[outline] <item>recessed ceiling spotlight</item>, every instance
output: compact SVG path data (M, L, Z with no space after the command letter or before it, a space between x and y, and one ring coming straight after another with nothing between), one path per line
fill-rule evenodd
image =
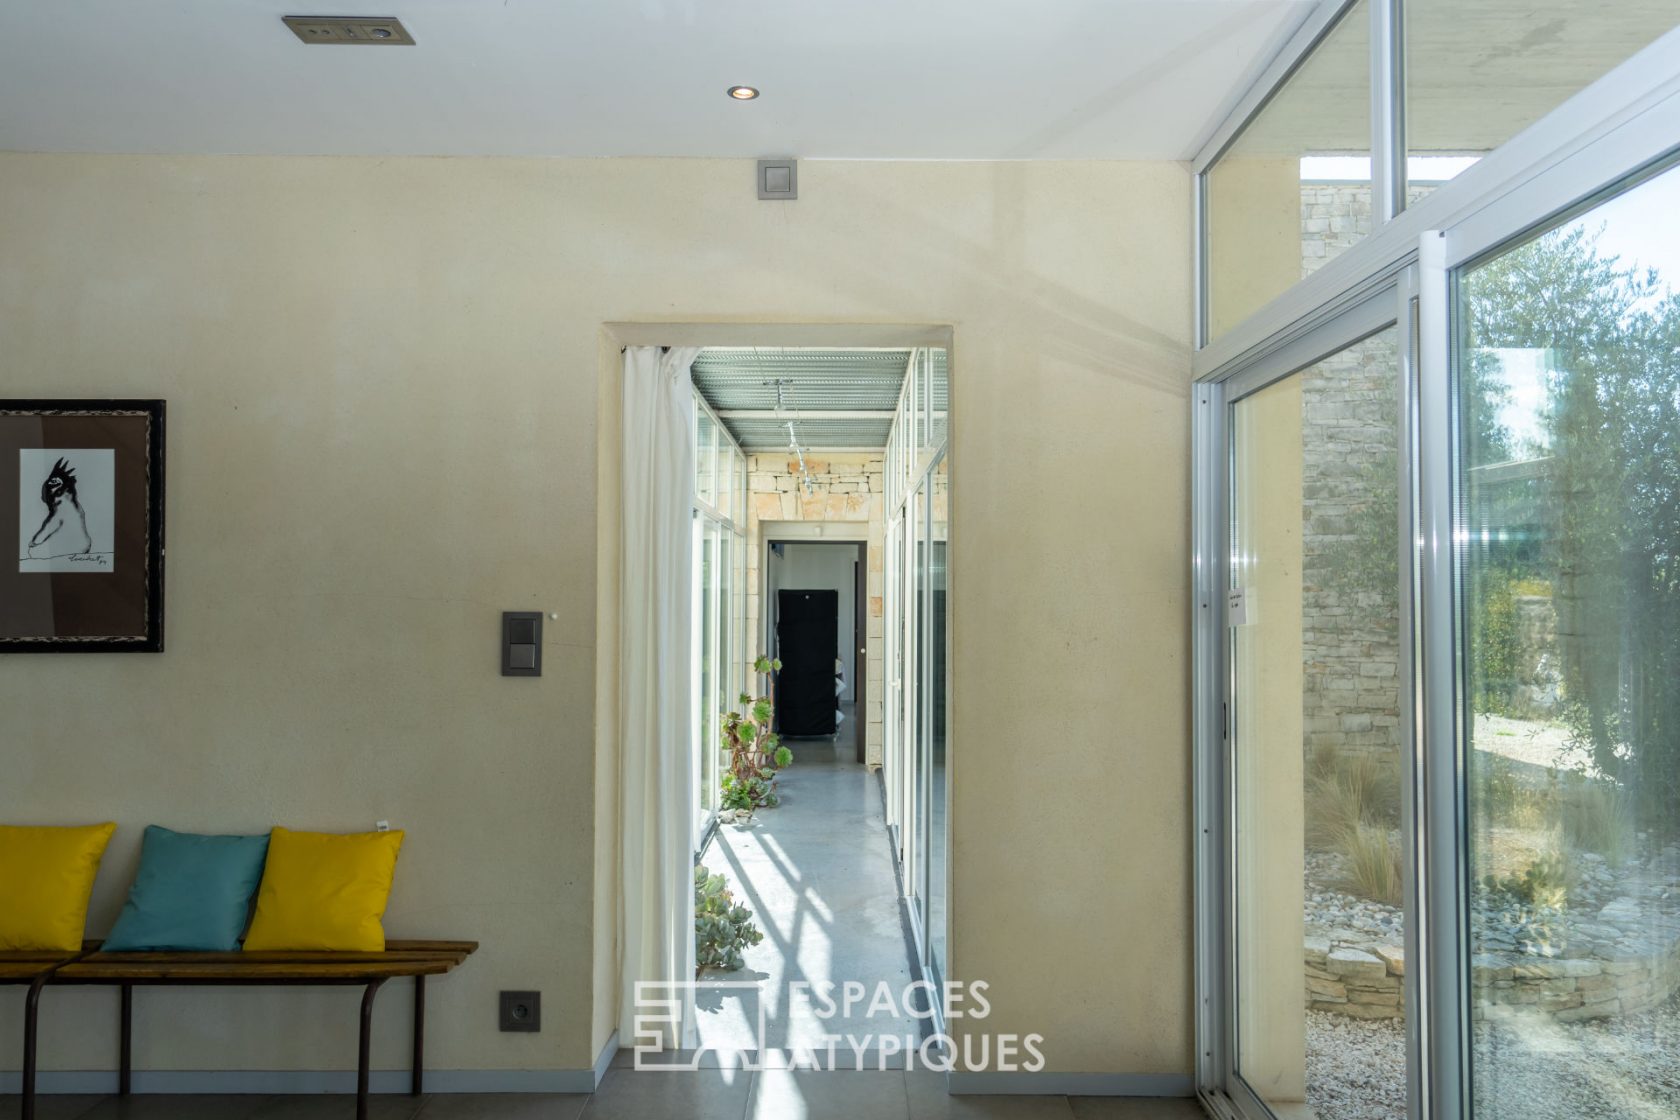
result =
M730 98L741 101L749 101L760 97L760 91L754 87L742 85L729 87L727 93Z

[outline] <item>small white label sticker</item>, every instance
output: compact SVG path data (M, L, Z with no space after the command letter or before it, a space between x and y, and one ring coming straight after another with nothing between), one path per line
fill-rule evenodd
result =
M1241 588L1233 588L1228 590L1227 597L1227 615L1228 625L1233 627L1246 625L1248 621L1248 615L1245 590Z

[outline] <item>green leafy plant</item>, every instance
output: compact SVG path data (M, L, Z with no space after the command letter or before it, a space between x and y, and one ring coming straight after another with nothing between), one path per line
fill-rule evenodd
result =
M735 902L724 875L711 873L703 866L696 866L694 875L695 895L696 975L709 968L730 972L744 967L742 951L761 942L764 936L752 921L752 912Z
M759 808L778 805L775 775L793 763L792 752L773 731L774 713L774 684L769 680L765 695L755 698L744 692L740 697L740 710L724 713L720 734L723 746L728 756L728 770L722 779L722 806L749 816ZM781 669L781 662L761 656L754 663L755 673L767 677Z
M1511 702L1524 651L1523 643L1519 633L1517 611L1517 580L1508 568L1493 567L1479 573L1472 594L1477 601L1476 612L1477 624L1472 631L1472 682L1475 711L1485 713L1516 715Z
M1468 456L1473 465L1525 460L1536 472L1530 480L1484 484L1477 521L1518 530L1475 545L1474 567L1502 566L1552 588L1565 723L1597 772L1620 782L1638 826L1668 837L1680 832L1680 734L1680 641L1674 640L1680 618L1680 517L1680 458L1674 455L1674 432L1680 431L1680 378L1674 358L1680 338L1680 296L1663 277L1603 249L1599 232L1581 223L1541 236L1477 269L1465 289L1465 329L1474 374L1499 367L1501 350L1542 351L1547 369L1543 430L1524 447L1506 430ZM1499 428L1500 401L1483 384L1471 393L1471 430Z
M1484 885L1489 891L1502 891L1522 903L1535 907L1561 908L1566 905L1569 892L1576 880L1575 870L1566 854L1560 851L1541 853L1518 875L1499 878L1493 875L1485 876Z

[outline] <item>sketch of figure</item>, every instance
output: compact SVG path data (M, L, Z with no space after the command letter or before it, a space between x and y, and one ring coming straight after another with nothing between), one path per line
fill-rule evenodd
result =
M114 453L109 449L20 448L19 454L18 500L19 504L19 571L29 573L110 573L114 568L116 543L114 517L115 503Z
M90 554L94 551L85 513L78 499L76 473L63 458L59 458L41 487L41 500L47 508L46 516L29 543L28 556L37 559Z

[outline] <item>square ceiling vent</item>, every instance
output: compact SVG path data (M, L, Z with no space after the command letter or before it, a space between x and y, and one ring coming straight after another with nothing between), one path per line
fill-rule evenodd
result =
M370 45L414 45L415 41L396 17L284 16L283 21L301 41L310 44Z

